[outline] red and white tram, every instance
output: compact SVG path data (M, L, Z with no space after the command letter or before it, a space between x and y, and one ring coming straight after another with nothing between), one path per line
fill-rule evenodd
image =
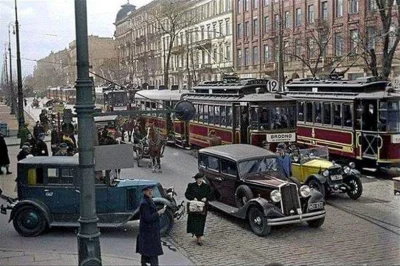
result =
M298 142L310 146L327 146L333 158L341 160L356 160L359 166L375 170L379 167L386 168L400 164L400 93L392 89L388 90L388 82L378 80L374 77L358 79L354 81L340 80L310 80L304 79L296 80L286 86L287 95L297 99L297 132Z

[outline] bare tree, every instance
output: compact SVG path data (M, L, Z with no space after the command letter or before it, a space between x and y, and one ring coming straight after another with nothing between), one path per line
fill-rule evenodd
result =
M167 40L163 43L164 47L163 48L166 52L164 63L164 86L169 87L169 71L172 52L175 42L179 33L184 29L190 25L195 15L188 12L187 8L192 1L182 0L162 0L159 4L154 7L149 13L152 19L153 19L157 22L155 27L162 35L166 36Z

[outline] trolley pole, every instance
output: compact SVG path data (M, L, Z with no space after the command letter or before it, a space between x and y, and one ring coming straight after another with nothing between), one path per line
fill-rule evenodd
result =
M18 133L24 126L25 122L24 115L24 111L23 107L24 107L22 84L22 75L21 64L20 49L19 30L19 26L17 12L17 0L15 0L15 14L16 20L15 25L16 31L17 61L17 67L18 87L18 119L19 129Z
M75 16L77 59L77 66L76 97L77 101L75 106L78 118L79 129L78 134L79 156L79 164L81 184L80 191L80 219L79 217L80 227L77 236L79 260L79 266L95 266L102 265L100 245L100 232L97 226L98 218L96 214L95 193L94 149L93 131L94 125L94 105L92 93L93 84L89 76L89 62L88 45L87 22L87 9L86 0L75 0Z

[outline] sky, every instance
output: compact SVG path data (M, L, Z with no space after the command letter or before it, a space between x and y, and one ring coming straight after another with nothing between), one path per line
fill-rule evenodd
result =
M51 51L56 52L68 47L69 43L75 39L75 29L74 0L17 0L18 18L20 29L20 45L22 72L23 76L32 74L36 62L28 60L37 60L46 57ZM128 0L87 0L88 24L88 31L89 35L97 35L103 37L113 37L115 29L114 23L116 15L120 9L122 4L126 4ZM13 66L16 67L16 56L15 35L12 34L12 26L15 22L15 13L14 0L0 0L0 73L3 68L5 44L8 44L8 26L11 22L11 44L13 59ZM138 8L151 2L151 0L130 0L130 3L134 5Z

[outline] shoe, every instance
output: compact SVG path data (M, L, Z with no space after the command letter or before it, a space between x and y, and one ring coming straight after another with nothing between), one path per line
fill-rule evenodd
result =
M203 245L202 241L198 241L197 243L200 247L201 246Z
M6 172L7 175L12 174L12 172L8 172L10 171Z

